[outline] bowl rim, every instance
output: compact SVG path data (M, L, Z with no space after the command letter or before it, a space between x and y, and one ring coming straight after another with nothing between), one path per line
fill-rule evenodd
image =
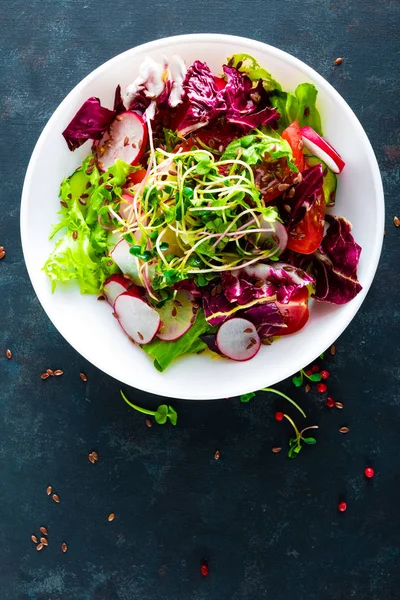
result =
M245 45L248 49L262 52L266 51L277 58L290 64L314 82L318 88L324 89L339 105L353 123L364 147L370 164L377 210L376 234L373 239L370 250L371 255L368 269L363 280L363 289L351 303L351 308L342 322L338 331L326 339L325 347L321 349L315 347L315 351L306 353L293 362L293 373L314 360L340 336L355 316L366 296L373 280L379 263L383 241L385 208L383 186L378 164L371 144L357 116L336 89L321 75L298 58L274 46L246 37L225 34L205 33L194 33L167 37L151 41L129 49L113 57L100 65L81 80L62 100L45 125L35 145L30 158L23 184L20 211L20 232L24 261L34 290L45 312L55 327L69 344L87 360L108 375L125 384L133 387L130 381L101 366L90 357L90 352L84 345L78 349L70 337L67 327L59 327L59 321L56 310L41 291L36 277L36 273L30 265L28 250L28 206L32 180L37 162L40 158L41 150L45 140L54 123L70 102L74 100L81 90L112 64L122 61L129 55L133 57L137 54L155 50L166 51L169 46L177 43L218 42L225 41L232 44ZM159 383L154 384L148 377L146 387L135 385L136 389L162 396L169 396L160 389ZM192 395L190 399L216 399L212 393L203 394ZM237 382L237 395L248 392L248 385ZM182 393L174 393L174 398L189 399ZM268 385L273 385L282 380L278 378Z

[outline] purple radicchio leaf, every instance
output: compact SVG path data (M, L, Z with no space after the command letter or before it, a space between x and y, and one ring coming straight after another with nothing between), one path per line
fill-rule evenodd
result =
M178 131L181 135L185 135L203 126L207 125L210 120L226 111L226 105L223 99L218 93L214 77L208 66L197 59L188 70L183 84L184 94L184 98L189 104L188 110L180 123L178 127Z
M313 283L313 278L301 269L288 264L282 263L269 264L260 263L247 267L239 271L232 272L223 278L223 290L225 295L230 302L236 302L239 304L246 304L253 299L265 298L268 297L272 298L276 296L277 302L288 303L293 295L303 287Z
M99 98L91 97L84 102L62 134L66 141L70 150L73 151L79 147L89 139L94 140L101 139L104 133L111 123L115 116L115 111L101 106Z
M253 88L251 79L235 68L224 65L223 69L227 80L227 83L224 89L219 92L224 97L227 107L226 117L228 122L250 129L256 128L262 125L268 125L275 129L278 127L279 114L275 108L271 108L268 104L268 96L261 81Z
M287 211L281 215L286 219L286 223L288 230L292 230L304 217L307 211L309 211L315 203L319 192L323 183L323 170L321 164L317 164L309 169L305 170L301 173L301 181L295 185L295 193L293 198L285 197L284 203L291 207L291 211L288 215Z
M357 277L357 267L361 251L361 247L356 243L351 233L352 225L344 218L327 215L326 220L329 224L328 228L319 249L313 256L313 268L316 280L314 298L318 300L338 304L345 304L354 298L362 289Z
M254 324L261 339L279 334L283 328L287 327L282 315L277 306L274 302L268 302L250 308L242 312L240 316L247 319Z

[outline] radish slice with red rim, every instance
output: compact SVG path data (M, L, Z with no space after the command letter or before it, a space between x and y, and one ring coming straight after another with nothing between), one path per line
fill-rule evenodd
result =
M114 274L108 278L103 287L103 293L107 300L110 305L113 306L117 297L121 294L127 291L129 286L131 283L128 279L124 278L123 275L118 274Z
M216 342L218 348L222 354L231 359L237 361L246 361L254 357L259 351L261 344L259 336L253 323L243 318L232 318L221 325L217 333Z
M306 148L315 156L324 162L328 168L337 174L343 170L345 163L341 157L333 147L316 132L311 127L307 126L301 129L303 142Z
M179 290L176 294L173 300L166 302L162 308L158 310L162 323L159 331L156 338L166 341L172 341L180 338L191 328L195 321L198 307L194 302L193 296L185 290Z
M146 124L141 116L130 111L119 114L111 124L109 129L98 143L97 147L98 165L104 171L113 166L116 160L120 159L129 164L137 164L139 161L145 149L148 135Z
M146 344L152 341L156 334L161 324L160 318L156 310L151 307L143 300L139 298L129 291L117 297L114 307L115 314L124 332L135 342L139 344Z

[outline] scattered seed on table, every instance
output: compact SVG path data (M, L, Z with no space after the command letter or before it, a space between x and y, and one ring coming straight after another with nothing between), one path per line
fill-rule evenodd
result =
M339 57L334 60L334 65L337 65L335 66L342 64L343 60L343 58L341 57Z
M46 528L42 526L41 528L40 526L40 531L42 534L47 536L48 534L48 532Z
M63 375L63 371L60 369L58 369L54 371L54 375L56 376L60 376Z
M51 494L52 490L52 486L49 485L46 489L46 492L48 496Z
M37 544L38 542L37 537L35 535L31 535L31 539L33 543Z
M281 452L282 448L280 447L273 447L272 450L273 453L277 453Z
M49 374L46 372L45 372L41 374L41 379L44 380L48 378L49 378Z
M310 392L311 388L310 384L306 384L305 387L305 391L306 393Z
M334 344L333 344L330 349L330 353L333 357L336 353L336 348Z
M343 409L344 407L343 403L339 402L335 402L335 407L339 409Z
M108 517L108 521L111 522L115 519L115 515L114 513L110 513L110 515Z
M214 455L214 458L216 461L219 460L221 455L219 450L217 450Z
M396 215L394 218L394 224L397 228L398 227L400 226L400 220Z
M10 350L11 349L7 349L6 351L6 355L7 359L11 359L12 358L12 354Z
M151 423L150 419L146 418L145 423L147 427L151 428L152 426L152 421Z
M79 372L81 373L79 374L81 379L83 382L87 382L87 377L83 372Z
M53 494L52 499L57 503L61 502L60 501L59 496L55 494Z
M341 427L339 430L340 433L345 434L349 432L349 428L347 427Z
M49 376L54 376L54 371L50 369L47 369L46 372Z
M5 253L4 249L0 251L0 260L4 258L5 257Z
M98 455L97 453L93 451L88 456L89 461L93 464L98 460Z
M63 553L65 553L67 550L67 544L65 543L63 543L61 547Z
M40 539L40 544L41 542L44 546L48 546L48 540L46 538L42 537Z
M36 550L39 551L43 549L44 545L43 543L39 543L36 547Z

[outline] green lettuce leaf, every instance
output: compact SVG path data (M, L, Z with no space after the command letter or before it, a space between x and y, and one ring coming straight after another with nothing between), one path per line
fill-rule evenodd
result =
M277 90L281 90L280 84L263 68L259 64L252 56L245 53L235 54L228 58L228 64L236 68L241 72L246 74L255 84L261 79L263 83L264 87L267 91Z
M106 256L108 232L99 224L98 215L107 226L112 223L108 214L107 203L118 204L122 191L122 186L130 173L138 169L119 160L105 173L101 173L94 164L93 156L89 156L71 176L63 180L60 187L60 197L63 205L60 213L60 222L54 227L49 239L58 238L54 249L43 268L51 280L53 292L57 283L76 280L79 285L81 293L96 294L100 292L105 281L110 275L119 271L118 267Z
M318 92L315 86L309 83L303 83L298 85L294 93L275 90L270 98L272 106L276 107L281 116L279 123L280 128L284 129L296 120L299 122L300 127L309 126L313 128L319 135L323 136L320 116L316 106L316 101Z
M214 331L214 328L210 327L205 318L203 311L199 311L196 321L190 329L181 337L174 341L166 341L155 339L150 343L142 346L143 350L154 359L154 365L157 370L162 372L177 358L186 354L194 354L207 349L207 345L200 339L200 335Z
M221 160L230 160L239 158L243 161L250 165L255 165L262 161L265 154L269 154L273 158L277 160L281 158L286 157L288 165L292 171L298 170L293 161L293 157L292 150L288 142L281 137L278 133L271 129L265 132L259 131L255 134L248 135L234 140L227 146Z

